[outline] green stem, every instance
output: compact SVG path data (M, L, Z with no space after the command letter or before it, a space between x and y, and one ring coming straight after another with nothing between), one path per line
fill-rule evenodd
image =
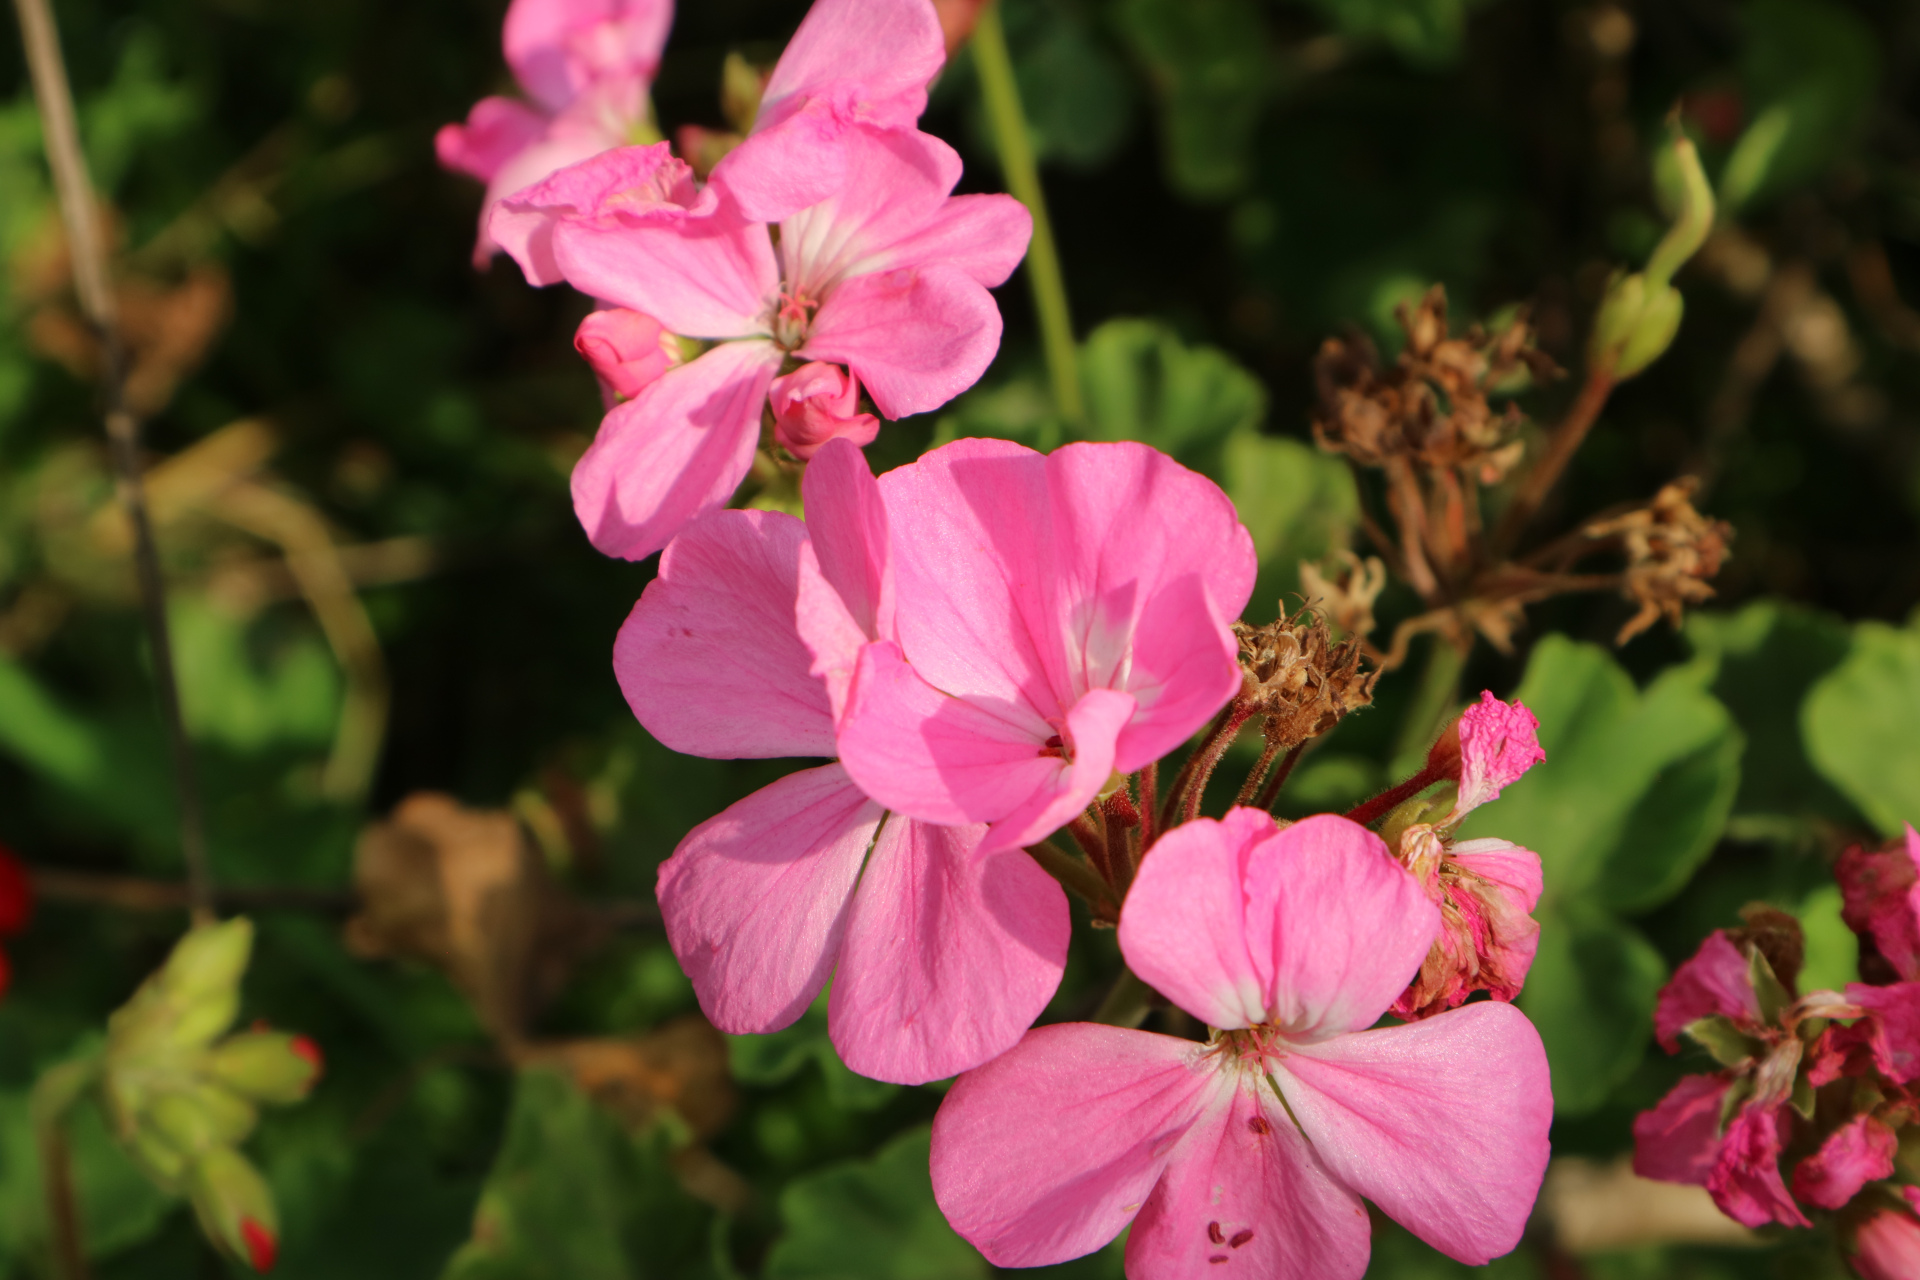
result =
M1444 635L1435 635L1414 704L1408 710L1394 754L1394 763L1404 772L1420 767L1446 713L1456 700L1458 684L1467 656L1467 648L1449 641Z
M1051 876L1065 888L1081 897L1097 911L1113 909L1113 893L1103 878L1087 863L1047 841L1026 848L1026 852Z
M1099 1024L1131 1028L1139 1027L1150 1011L1155 991L1128 967L1123 972L1091 1019Z
M44 1199L48 1220L50 1250L57 1280L86 1280L89 1274L65 1124L68 1113L98 1078L99 1057L90 1054L54 1066L43 1072L33 1087L29 1108L41 1169Z
M1084 397L1077 369L1077 351L1065 285L1026 122L996 1L982 7L971 41L988 118L1008 190L1027 207L1033 218L1033 234L1024 264L1035 304L1056 412L1064 425L1077 428L1085 419Z

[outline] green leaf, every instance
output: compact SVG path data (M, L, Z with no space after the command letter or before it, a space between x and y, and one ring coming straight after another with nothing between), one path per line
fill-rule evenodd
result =
M1756 0L1746 9L1747 37L1743 50L1742 75L1754 112L1753 120L1730 153L1719 180L1722 203L1731 212L1757 199L1779 194L1816 178L1850 150L1867 121L1880 73L1878 41L1870 26L1845 7L1811 0Z
M1037 160L1058 160L1078 169L1092 169L1107 162L1125 141L1132 128L1134 99L1130 78L1116 56L1095 39L1079 16L1062 5L1047 3L1009 5L1006 20L1011 57Z
M1669 669L1643 692L1603 649L1549 634L1535 648L1517 697L1538 716L1545 761L1466 821L1465 834L1503 837L1541 854L1548 898L1573 898L1618 911L1642 911L1663 903L1681 888L1717 842L1737 792L1743 739L1727 710L1703 687L1713 668L1703 663Z
M1920 627L1898 629L1879 622L1864 622L1855 627L1851 648L1844 661L1814 686L1802 707L1802 727L1808 755L1820 772L1886 835L1897 835L1905 823L1920 820L1920 695Z
M1733 613L1695 613L1687 619L1685 635L1696 655L1718 666L1710 690L1726 705L1748 740L1734 813L1744 816L1786 816L1794 819L1847 817L1848 803L1816 772L1803 747L1799 709L1809 689L1847 655L1851 637L1845 624L1837 617L1783 601L1761 600Z
M1260 569L1248 618L1261 621L1278 613L1281 594L1298 590L1298 562L1318 559L1347 544L1348 533L1358 517L1359 503L1351 472L1341 459L1297 440L1239 430L1226 440L1222 453L1223 484L1253 539Z
M1581 900L1552 905L1544 901L1535 914L1541 925L1540 946L1518 1003L1540 1032L1549 1060L1557 1115L1572 1116L1594 1110L1634 1071L1651 1035L1651 1018L1659 989L1668 976L1662 957L1636 929Z
M930 1128L920 1127L898 1136L871 1159L836 1165L792 1182L781 1195L779 1209L785 1231L769 1253L765 1270L766 1280L985 1280L991 1271L984 1259L949 1227L934 1200L929 1175Z
M1225 353L1208 345L1187 346L1167 324L1145 319L1115 319L1102 324L1086 339L1079 362L1088 410L1088 434L1092 439L1141 441L1172 455L1187 465L1211 471L1208 460L1228 434L1255 432L1266 415L1267 399L1263 385Z
M1272 82L1267 33L1257 7L1249 0L1121 0L1113 15L1122 36L1145 69L1160 101L1162 150L1169 183L1178 191L1194 199L1219 199L1236 193L1248 181L1250 145Z
M689 1197L674 1180L661 1134L630 1136L560 1073L534 1069L519 1074L505 1140L475 1212L473 1238L454 1255L443 1274L444 1280L619 1280L700 1275L709 1271L708 1210Z
M1313 4L1348 38L1360 42L1378 41L1388 45L1409 62L1419 66L1437 67L1452 62L1459 54L1465 30L1469 0L1312 0Z
M281 637L264 656L255 649L267 628L252 626L198 597L175 596L170 611L184 719L192 736L243 751L254 751L277 742L319 747L331 741L338 714L342 684L327 646L313 629L305 627Z
M845 1066L832 1046L828 1031L829 989L821 993L802 1017L789 1028L765 1035L729 1035L730 1066L735 1079L745 1084L778 1085L797 1075L810 1061L819 1063L829 1101L836 1107L858 1111L872 1110L888 1103L898 1093L901 1086L860 1076Z
M1796 913L1801 925L1805 941L1804 959L1798 982L1801 993L1817 990L1841 990L1849 983L1858 981L1859 939L1845 923L1842 914L1843 897L1838 885L1829 883L1821 886L1808 895Z

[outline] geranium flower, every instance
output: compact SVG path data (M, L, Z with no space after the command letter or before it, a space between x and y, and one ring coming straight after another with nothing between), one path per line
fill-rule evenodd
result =
M657 137L651 126L649 92L673 18L672 0L512 0L502 29L505 58L532 104L492 95L475 103L465 123L444 125L435 136L436 155L443 167L470 175L487 184L474 254L475 266L484 268L497 249L486 228L496 201L567 166L608 149Z
M1437 910L1375 835L1347 819L1325 814L1282 829L1265 812L1235 808L1222 823L1204 819L1170 830L1146 858L1120 917L1119 944L1137 976L1214 1029L1206 1043L1100 1025L1064 1024L1035 1029L1007 1054L961 1077L942 1104L933 1126L932 1175L936 1198L952 1225L998 1266L1044 1266L1094 1251L1132 1223L1125 1264L1131 1280L1183 1280L1206 1274L1347 1280L1366 1271L1370 1231L1362 1195L1441 1252L1475 1265L1511 1250L1519 1239L1546 1167L1552 1107L1545 1054L1533 1026L1511 1005L1481 1002L1410 1025L1370 1030L1419 965L1439 924Z
M1819 990L1796 998L1793 987L1800 943L1797 924L1781 912L1750 912L1750 930L1714 932L1662 990L1655 1012L1655 1034L1667 1052L1678 1052L1681 1033L1709 1050L1724 1069L1684 1078L1657 1107L1636 1118L1634 1170L1646 1178L1704 1185L1725 1214L1745 1225L1811 1225L1798 1201L1828 1209L1843 1207L1869 1182L1891 1175L1895 1128L1914 1118L1916 1109L1904 1086L1920 1075L1920 982L1880 988L1851 983L1843 994ZM1844 1077L1859 1077L1874 1085L1867 1108L1856 1111L1851 1085L1821 1115L1825 1131L1814 1130L1815 1090ZM1780 1156L1795 1138L1796 1113L1819 1145L1794 1171L1791 1194L1780 1171Z
M1121 775L1155 761L1198 730L1240 688L1237 642L1229 626L1250 597L1256 564L1251 539L1218 486L1148 447L1130 443L1072 444L1046 456L1001 440L960 440L883 475L878 483L892 537L897 630L850 653L807 635L822 666L853 671L838 737L841 759L864 791L900 812L941 823L992 823L987 848L1031 844L1065 824ZM812 595L803 583L803 620Z
M1002 322L988 287L1003 282L1025 252L1032 221L1023 206L1006 195L949 196L962 168L957 154L936 139L910 131L850 126L841 142L848 168L834 196L781 220L777 248L768 226L745 215L720 172L702 189L664 143L609 152L567 169L501 202L491 232L539 285L562 279L592 296L654 318L670 333L717 344L697 358L669 370L610 413L572 475L576 512L598 549L635 560L657 551L695 515L724 505L750 467L771 385L788 360L844 365L888 419L933 409L974 383L997 352ZM800 398L842 418L841 435L867 436L872 421L842 396ZM791 439L808 449L832 434L818 414L793 416L790 396L783 407Z
M1421 970L1391 1010L1397 1016L1413 1020L1461 1005L1473 992L1485 990L1496 1000L1511 1001L1519 994L1538 948L1539 925L1530 915L1544 889L1539 854L1495 837L1455 842L1451 833L1470 812L1491 801L1545 756L1537 741L1537 719L1522 703L1506 703L1483 691L1480 702L1467 708L1430 751L1426 774L1456 782L1456 793L1443 820L1409 825L1398 836L1398 855L1442 912L1442 928Z
M796 1020L832 977L828 1031L847 1066L865 1075L908 1084L943 1078L988 1059L1015 1043L1052 996L1063 969L1070 928L1064 892L1025 853L983 854L980 827L940 827L890 813L862 793L839 763L799 771L749 796L690 832L659 872L658 894L670 942L714 1025L735 1033L774 1031ZM802 484L811 524L777 513L726 510L698 520L674 541L615 642L614 669L636 717L657 739L675 750L711 758L832 757L835 747L829 695L795 629L796 590L803 558L822 581L841 583L857 610L884 571L853 526L876 496L859 451L842 442L810 467Z

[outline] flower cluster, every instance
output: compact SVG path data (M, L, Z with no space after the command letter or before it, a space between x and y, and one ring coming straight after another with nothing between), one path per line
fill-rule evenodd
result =
M1269 810L1303 748L1369 702L1377 669L1310 612L1256 630L1240 621L1257 575L1253 542L1218 485L1139 443L1070 444L1047 456L1002 440L961 439L876 478L861 451L886 419L932 409L973 383L997 352L1001 323L991 294L1025 253L1031 221L1008 196L951 196L961 166L949 147L915 128L944 47L931 0L818 0L762 87L750 129L718 155L676 155L666 141L609 146L495 194L485 231L537 285L564 281L599 302L576 336L612 407L572 479L577 515L604 553L661 561L614 643L614 672L636 718L664 745L696 756L818 759L699 824L659 869L658 896L669 941L713 1024L735 1034L787 1027L829 987L828 1035L849 1068L882 1080L917 1084L958 1076L933 1128L933 1188L953 1226L1001 1265L1055 1263L1100 1247L1132 1221L1128 1268L1135 1278L1204 1274L1224 1263L1280 1276L1359 1276L1369 1255L1366 1198L1453 1258L1482 1263L1515 1247L1544 1173L1552 1102L1540 1037L1514 1007L1537 941L1538 857L1500 840L1456 841L1458 823L1541 759L1531 714L1487 695L1447 728L1420 774L1351 812L1282 823ZM1069 888L1118 936L1135 1002L1097 1023L1034 1026L1059 987L1070 941ZM1224 821L1200 816L1206 786L1239 730L1258 721L1267 747ZM797 479L804 520L781 511L724 509L758 452ZM1205 1024L1205 1039L1135 1029L1155 1003ZM1159 764L1186 751L1163 795Z
M1644 1176L1705 1186L1724 1213L1747 1226L1810 1226L1809 1211L1839 1211L1858 1237L1856 1268L1864 1275L1913 1275L1911 1268L1873 1261L1913 1250L1920 1228L1910 1209L1920 1192L1899 1154L1902 1134L1920 1120L1920 996L1920 892L1915 891L1920 839L1909 827L1905 841L1886 850L1850 850L1837 864L1847 923L1862 935L1862 970L1878 981L1848 984L1842 992L1796 990L1804 943L1795 918L1764 906L1748 908L1746 928L1715 931L1662 991L1655 1017L1655 1033L1668 1052L1679 1052L1682 1035L1712 1055L1720 1070L1684 1078L1661 1103L1636 1121L1636 1170Z

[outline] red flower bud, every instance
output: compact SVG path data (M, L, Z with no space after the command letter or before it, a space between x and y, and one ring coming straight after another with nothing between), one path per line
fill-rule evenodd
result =
M859 385L853 375L837 365L814 361L772 382L769 395L775 418L775 440L797 458L806 460L830 439L842 436L863 447L878 435L879 423L874 416L858 412Z
M606 308L590 313L580 324L575 337L575 349L588 361L609 396L630 400L681 360L678 340L653 318L637 311L620 308Z

